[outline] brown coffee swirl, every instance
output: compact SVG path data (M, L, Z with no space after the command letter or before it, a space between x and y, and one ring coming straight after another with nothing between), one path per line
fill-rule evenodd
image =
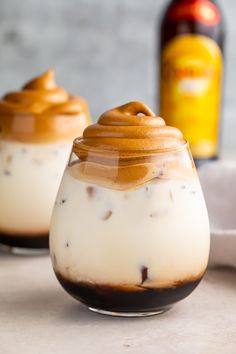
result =
M48 70L47 72L29 82L19 91L7 93L0 102L0 116L1 138L9 140L14 140L24 142L44 142L58 140L70 140L81 134L84 128L90 123L90 119L87 104L81 97L73 96L68 93L62 88L57 86L54 79L54 70Z
M181 132L175 128L166 126L163 119L155 116L148 106L141 102L131 102L120 107L108 111L101 115L97 123L86 128L83 135L83 144L88 146L107 150L132 152L147 151L153 151L171 148L178 146L183 143L183 137Z
M88 182L95 183L111 188L122 190L134 187L142 184L159 176L160 172L161 159L156 163L155 154L167 151L171 151L183 145L185 141L182 134L178 129L166 126L165 121L161 118L155 116L148 106L141 102L131 102L120 107L108 111L101 115L97 124L91 125L86 128L83 134L83 138L74 142L73 150L80 159L80 163L71 167L71 173L77 178L82 179Z

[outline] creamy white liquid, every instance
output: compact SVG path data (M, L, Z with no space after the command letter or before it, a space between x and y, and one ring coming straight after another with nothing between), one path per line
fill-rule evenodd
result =
M2 141L0 143L0 232L14 234L24 234L24 236L35 234L43 234L48 232L49 228L51 214L56 195L64 169L68 160L71 147L71 142L61 142L46 144L31 144Z
M56 272L60 272L65 277L73 281L86 281L101 284L140 284L142 280L142 267L147 268L148 278L145 282L145 286L171 286L177 281L184 281L197 277L203 273L207 265L209 249L209 228L207 211L199 182L197 178L190 180L157 180L133 190L125 191L118 191L86 183L74 178L70 173L69 167L65 172L59 191L51 222L50 241L50 250Z

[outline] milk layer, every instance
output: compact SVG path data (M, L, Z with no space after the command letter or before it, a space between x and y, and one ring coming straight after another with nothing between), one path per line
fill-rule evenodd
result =
M48 232L49 228L51 214L53 206L62 175L68 159L71 147L71 143L67 142L61 142L46 144L30 144L7 141L0 141L0 199L1 203L0 208L0 233L29 235L44 234Z
M120 191L109 189L81 181L73 177L73 169L76 165L66 169L56 201L51 224L50 239L50 249L55 271L72 281L84 281L99 284L124 285L137 285L145 281L145 286L166 287L187 281L195 280L202 276L207 265L209 249L209 228L207 211L199 182L196 176L192 179L165 180L157 179L135 189Z

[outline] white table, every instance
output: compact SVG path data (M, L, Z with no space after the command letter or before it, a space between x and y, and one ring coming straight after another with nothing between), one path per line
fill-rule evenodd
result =
M107 317L92 313L65 293L57 281L52 270L49 256L27 257L9 255L0 253L0 354L94 354L115 354L119 353L152 354L170 354L174 353L189 354L195 353L218 354L236 354L236 271L231 269L210 270L200 285L190 297L162 316L136 319L128 319Z

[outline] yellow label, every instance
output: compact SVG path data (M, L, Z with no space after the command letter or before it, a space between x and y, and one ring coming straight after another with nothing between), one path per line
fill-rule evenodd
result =
M161 116L165 119L167 124L179 128L189 142L194 158L209 158L217 155L218 149L219 126L221 97L222 66L222 55L219 46L211 39L207 37L199 35L182 35L171 40L166 46L163 51L161 59L160 104L160 110Z

